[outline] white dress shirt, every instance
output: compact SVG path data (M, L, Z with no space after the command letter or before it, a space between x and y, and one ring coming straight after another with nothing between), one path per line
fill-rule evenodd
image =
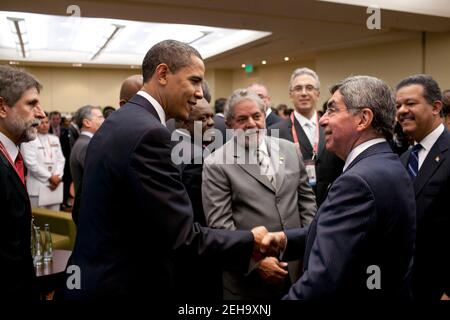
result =
M351 151L347 157L345 163L343 170L343 173L347 168L357 157L357 156L370 147L378 143L386 142L386 139L382 138L376 138L367 141L357 146L353 149Z
M318 123L317 122L317 114L315 111L313 115L310 120L298 112L294 110L294 114L297 120L300 124L302 128L305 132L312 147L316 143L318 143L317 130Z
M418 169L420 170L421 167L432 147L435 143L439 137L444 131L444 126L442 123L430 133L423 139L419 142L422 145L422 149L419 150L418 155Z
M6 136L2 133L0 131L0 140L3 145L8 153L9 156L14 163L19 152L19 150L17 146Z
M164 110L157 100L155 99L150 95L146 92L141 90L142 91L138 91L137 94L143 97L149 101L152 104L156 111L160 119L161 123L165 126L166 126L166 116Z

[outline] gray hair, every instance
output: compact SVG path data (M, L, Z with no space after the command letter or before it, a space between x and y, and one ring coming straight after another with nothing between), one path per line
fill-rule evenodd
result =
M99 107L94 106L90 105L87 105L80 108L75 112L74 117L73 117L76 124L79 128L80 130L83 126L83 123L84 119L92 120L92 110L95 109L101 111L101 108Z
M319 78L316 72L311 69L304 67L303 68L299 68L294 71L291 76L289 84L289 90L292 90L292 84L296 77L303 75L307 75L311 77L315 80L316 84L316 89L319 90L320 88L320 83Z
M228 99L224 112L225 119L230 122L234 118L235 114L234 112L235 106L243 101L251 101L255 102L258 107L261 111L261 112L265 114L265 106L262 100L257 94L250 90L246 89L236 89Z
M165 40L156 44L151 48L149 50L144 58L142 65L143 80L145 84L153 75L156 70L156 68L159 64L163 63L167 64L171 72L175 73L178 69L191 65L191 56L196 56L202 60L201 54L196 49L185 43L174 40Z
M42 86L38 80L33 76L25 71L8 66L0 66L0 95L5 101L8 106L13 107L16 103L22 96L24 92L30 89L35 88L39 93L42 88Z
M377 78L369 76L353 76L345 79L341 82L333 86L330 90L332 94L338 90L343 97L344 103L351 114L355 114L364 108L369 108L373 113L373 120L371 125L374 130L388 139L391 139L394 128L396 112L395 101L392 91L386 83Z

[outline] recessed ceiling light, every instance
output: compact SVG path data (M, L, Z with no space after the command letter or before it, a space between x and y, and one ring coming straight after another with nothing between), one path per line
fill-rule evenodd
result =
M80 63L73 63L72 66L75 67L82 67L82 64Z
M246 67L246 64L242 64L241 67L244 68Z
M266 60L262 60L261 62L263 65L267 64L267 61Z
M284 61L289 61L290 59L290 58L286 56L285 58L284 56Z
M20 63L16 61L10 61L9 64L12 65L17 65Z

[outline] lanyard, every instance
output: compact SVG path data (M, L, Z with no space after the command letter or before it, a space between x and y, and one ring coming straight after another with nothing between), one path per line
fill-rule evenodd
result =
M20 174L14 162L11 158L8 152L1 141L0 142L0 150L5 157L6 157L8 161L14 169L18 176L21 177L21 172ZM21 180L22 182L22 177Z
M315 159L316 155L317 157L318 149L318 143L320 135L318 123L319 121L318 116L317 114L316 129L316 138L313 145L313 155L312 159ZM292 112L290 117L292 122L291 131L293 137L294 143L299 145L300 146L298 137L297 133L295 129L294 112Z

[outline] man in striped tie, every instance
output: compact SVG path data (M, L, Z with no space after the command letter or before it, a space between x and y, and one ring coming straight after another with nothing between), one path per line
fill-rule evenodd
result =
M234 137L204 160L202 185L203 205L207 223L210 227L233 230L240 229L249 230L258 225L265 225L269 231L278 231L288 228L295 228L309 225L317 211L314 194L307 181L305 166L298 150L292 142L272 136L265 136L265 104L257 94L247 89L238 89L229 98L225 111L226 125L234 130ZM255 268L246 273L226 270L223 274L224 298L236 300L247 299L279 299L298 278L302 267L298 260L287 263L281 262L274 256L264 260Z
M397 112L397 118L403 129L404 133L414 139L415 146L402 155L402 160L411 178L414 182L415 196L417 207L417 228L416 247L413 278L413 294L417 300L434 301L440 299L450 299L450 256L448 252L448 235L450 231L450 212L447 199L450 194L450 132L445 127L441 118L442 104L441 91L436 81L429 76L424 74L411 76L401 81L397 86L396 98Z

